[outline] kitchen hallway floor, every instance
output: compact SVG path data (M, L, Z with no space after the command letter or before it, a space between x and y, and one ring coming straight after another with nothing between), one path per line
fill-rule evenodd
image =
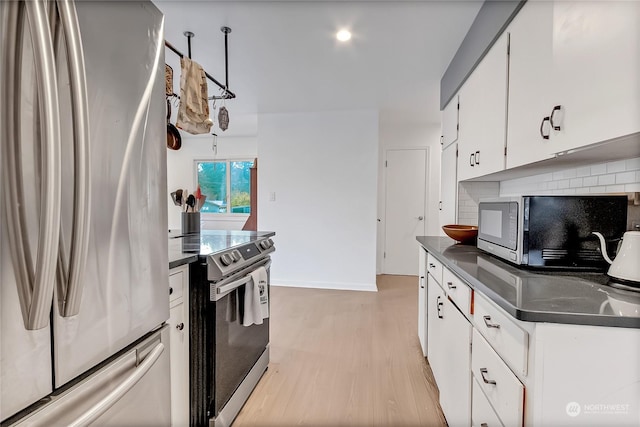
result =
M417 277L382 275L377 278L378 292L341 291L280 287L271 287L271 348L269 368L234 422L233 427L283 427L304 425L312 427L359 426L446 426L438 401L437 393L431 371L422 355L417 335Z

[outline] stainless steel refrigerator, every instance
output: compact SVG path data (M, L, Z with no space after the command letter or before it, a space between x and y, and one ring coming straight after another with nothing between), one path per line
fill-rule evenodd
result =
M0 1L0 170L1 174L0 311L0 420L3 424L56 425L170 425L170 400L168 330L163 325L169 316L167 240L163 14L150 2L139 1Z

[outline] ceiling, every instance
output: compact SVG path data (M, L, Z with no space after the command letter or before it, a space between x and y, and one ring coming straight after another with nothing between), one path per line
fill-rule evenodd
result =
M482 1L306 1L174 1L156 0L155 4L166 14L165 37L180 51L187 53L187 40L183 33L188 30L196 34L192 41L192 56L213 77L224 84L224 37L219 27L228 25L232 30L228 37L229 73L229 88L238 97L225 103L231 114L289 113L318 111L374 109L381 111L381 117L414 122L439 123L439 87L440 79L482 5ZM334 34L343 27L348 29L354 34L350 42L339 43ZM176 55L167 50L167 62L177 68L179 63ZM210 95L215 92L214 85L209 84Z

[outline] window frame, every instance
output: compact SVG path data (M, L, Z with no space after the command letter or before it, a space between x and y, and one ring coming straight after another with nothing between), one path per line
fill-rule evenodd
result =
M226 183L227 193L226 198L227 198L226 202L229 209L231 208L231 169L230 162L251 162L255 167L255 163L257 160L257 156L253 157L237 156L230 156L232 157L220 158L196 158L193 162L193 170L194 194L198 186L198 163L215 162L224 162L227 164ZM200 212L201 216L208 219L241 218L248 218L251 213L234 213L228 212L222 213Z

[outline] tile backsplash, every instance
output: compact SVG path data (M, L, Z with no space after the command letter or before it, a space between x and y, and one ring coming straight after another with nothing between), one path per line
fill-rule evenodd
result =
M544 195L606 194L615 193L627 193L630 199L628 214L628 229L635 229L640 226L640 161L640 157L612 162L599 163L573 168L498 182L463 182L459 183L458 206L458 223L465 224L477 225L477 207L479 198L517 196L529 194Z
M526 194L558 194L621 193L629 193L640 192L640 157L605 163L601 163L570 169L509 180L500 182L499 196L514 196Z

